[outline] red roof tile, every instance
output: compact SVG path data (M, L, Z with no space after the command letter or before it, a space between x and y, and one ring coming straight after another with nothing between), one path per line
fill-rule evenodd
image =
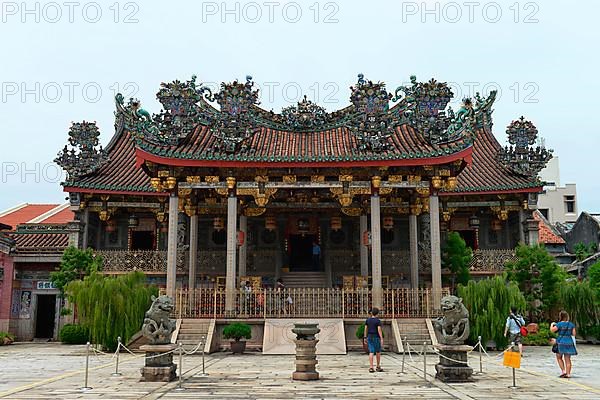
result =
M40 221L40 223L57 223L61 224L73 221L75 216L75 214L67 207L48 217Z
M534 218L539 221L539 242L547 244L565 244L565 240L560 236L555 231L551 225L548 220L546 220L540 212L537 211L533 213Z
M11 226L14 231L17 225L25 223L59 206L58 204L25 204L24 206L17 209L11 212L8 212L4 215L0 216L0 223L2 223Z
M32 252L38 253L51 252L61 252L68 247L69 239L69 235L66 233L13 233L10 235L16 242L17 253Z

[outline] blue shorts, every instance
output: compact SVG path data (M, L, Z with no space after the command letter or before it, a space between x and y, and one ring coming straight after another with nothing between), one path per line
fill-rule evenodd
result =
M367 341L369 353L381 353L381 344L379 336L371 335L367 336Z

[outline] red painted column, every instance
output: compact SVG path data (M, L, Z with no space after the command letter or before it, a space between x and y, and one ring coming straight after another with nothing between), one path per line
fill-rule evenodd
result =
M0 252L0 266L4 271L4 275L2 281L0 281L0 331L8 332L12 300L12 295L14 272L14 266L12 256Z

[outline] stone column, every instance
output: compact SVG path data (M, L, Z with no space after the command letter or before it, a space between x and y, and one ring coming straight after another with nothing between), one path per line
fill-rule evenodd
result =
M360 232L359 239L361 271L361 275L364 277L368 277L369 273L369 261L368 248L363 242L363 235L368 229L368 222L366 214L360 214Z
M380 198L378 194L371 195L371 214L372 264L372 306L382 309L383 301L382 279L381 266L381 229L380 206Z
M429 199L430 219L431 249L432 278L433 300L434 309L439 309L441 302L441 290L442 286L441 281L441 252L439 214L439 197L436 195L431 195Z
M179 201L177 193L175 192L170 194L169 201L168 228L167 251L167 270L166 293L169 296L175 301L176 289L177 252L178 228L178 205Z
M189 270L188 285L189 289L195 289L196 285L197 265L198 259L197 255L198 251L198 216L199 215L195 214L190 217L189 258Z
M419 287L419 276L418 253L418 230L417 215L411 213L409 216L409 222L410 260L410 276L411 288L416 289Z
M527 216L525 221L526 233L526 239L529 246L537 245L539 241L539 223L531 214Z
M89 244L88 245L89 227L89 208L86 207L83 213L82 217L84 225L83 229L84 229L83 233L82 246L83 249L87 249Z
M524 210L519 210L519 239L520 243L526 243L525 232L525 225L524 227L525 219L525 214Z
M227 203L227 229L226 270L226 293L225 312L228 314L232 314L235 310L236 286L236 270L237 236L237 197L234 195L229 195Z
M239 247L239 277L248 275L246 271L247 261L247 241L248 237L247 232L247 217L242 214L239 220L240 226L240 230L244 236L244 240L243 244Z

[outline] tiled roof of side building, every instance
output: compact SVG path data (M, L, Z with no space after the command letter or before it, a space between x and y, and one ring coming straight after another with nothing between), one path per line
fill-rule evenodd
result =
M46 213L59 206L58 204L28 204L26 203L7 211L0 213L0 223L2 223L11 226L13 230L16 229L17 225L25 223L45 213Z
M501 164L498 158L498 152L502 147L491 131L485 128L482 128L477 130L477 136L474 141L473 150L473 157L472 164L468 165L458 176L458 182L456 190L447 194L462 194L470 192L475 192L482 193L486 192L517 191L538 191L537 188L541 189L542 184L527 177L514 173Z
M69 235L66 233L13 233L9 236L15 240L17 253L29 253L33 252L37 253L52 252L61 252L68 247L69 239Z
M557 230L555 230L547 219L538 211L533 213L534 218L539 221L539 242L547 244L565 244L565 240L559 235Z

